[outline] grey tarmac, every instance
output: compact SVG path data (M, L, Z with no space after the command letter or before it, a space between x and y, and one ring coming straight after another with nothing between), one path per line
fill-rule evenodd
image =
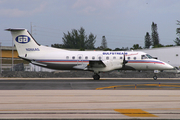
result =
M94 80L91 78L0 78L0 90L87 90L106 89L104 90L116 89L131 90L136 88L137 89L145 89L143 90L151 89L149 90L155 89L159 90L160 89L168 89L166 90L172 89L176 89L176 90L180 88L180 79L178 78L159 78L158 80L154 80L151 78L102 78L99 80Z
M0 83L0 118L3 119L176 119L180 118L180 94L179 89L180 79L159 79L155 81L152 79L112 79L108 78L95 81L89 78L83 79L43 79L24 79L13 78L11 79L1 78Z

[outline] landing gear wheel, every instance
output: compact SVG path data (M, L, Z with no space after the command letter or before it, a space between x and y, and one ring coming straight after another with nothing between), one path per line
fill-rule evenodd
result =
M156 80L157 80L157 76L153 76L153 79Z
M94 80L99 80L100 78L101 77L97 74L94 74L93 76Z

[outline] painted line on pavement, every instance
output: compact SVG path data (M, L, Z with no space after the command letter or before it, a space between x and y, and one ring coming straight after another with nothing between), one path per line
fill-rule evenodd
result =
M176 83L172 84L168 85L170 84L138 84L124 85L120 85L110 86L104 87L96 88L96 90L111 89L121 89L129 87L136 89L150 89L146 87L150 86L152 89L152 87L156 87L156 89L166 89L164 88L169 89L180 89L180 84L178 83L174 84Z
M147 112L140 109L114 109L114 111L118 112L127 116L132 117L159 117L157 116Z

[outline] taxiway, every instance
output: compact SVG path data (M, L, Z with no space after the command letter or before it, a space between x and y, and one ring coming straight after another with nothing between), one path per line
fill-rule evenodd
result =
M96 81L87 78L85 79L36 79L24 79L14 78L10 79L2 78L0 80L0 118L3 119L175 119L180 118L180 95L179 91L180 85L180 79L160 79L156 81L149 79L103 79Z
M93 90L102 89L106 90L115 89L132 90L136 88L137 89L141 89L148 90L157 89L157 90L161 89L170 90L168 89L173 89L175 90L180 89L180 79L178 78L163 78L156 80L151 79L153 78L122 78L104 78L100 80L94 80L91 78L1 78L0 81L0 90Z

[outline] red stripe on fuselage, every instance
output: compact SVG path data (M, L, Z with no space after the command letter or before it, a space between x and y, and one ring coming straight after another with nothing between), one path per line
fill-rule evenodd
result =
M40 62L71 62L69 63L76 62L90 62L88 61L37 61Z

